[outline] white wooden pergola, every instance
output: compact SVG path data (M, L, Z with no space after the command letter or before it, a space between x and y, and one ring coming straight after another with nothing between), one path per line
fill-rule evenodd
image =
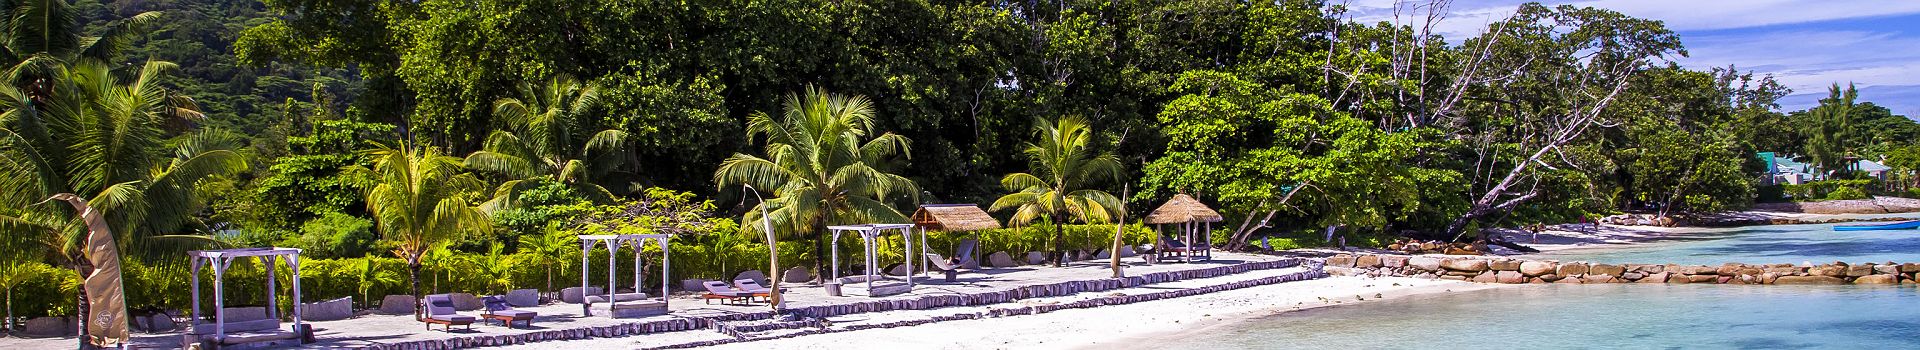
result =
M294 323L292 328L295 333L303 333L303 323L300 310L301 300L299 257L301 250L296 248L248 248L217 250L203 250L189 251L191 275L192 317L190 330L198 330L202 319L200 311L200 282L199 273L203 265L213 266L214 317L214 339L223 341L226 337L226 321L224 298L224 273L234 260L252 257L258 258L266 273L267 297L269 305L266 309L269 317L278 320L279 310L274 305L276 301L276 282L274 264L284 256L291 273L293 316Z
M623 234L621 235L580 235L582 250L582 292L588 291L589 275L588 253L596 246L604 242L609 252L606 295L610 316L618 317L621 308L617 306L619 301L615 292L616 279L615 257L621 247L630 245L635 252L633 262L634 266L633 289L636 293L643 293L641 287L641 250L651 240L659 245L662 252L662 265L660 270L662 279L658 301L663 310L668 298L670 252L669 251L671 234ZM583 316L591 316L591 303L584 300L587 296L583 294Z
M832 232L833 252L831 269L835 281L840 279L838 243L840 235L845 232L853 232L859 234L863 242L865 264L864 280L870 297L905 293L913 288L913 261L917 255L912 251L915 231L912 224L862 224L860 225L850 225L828 226ZM884 285L879 290L874 287L874 279L886 279L884 274L879 273L877 250L879 238L887 234L889 230L897 231L901 235L905 250L903 255L908 273L905 278L905 289Z

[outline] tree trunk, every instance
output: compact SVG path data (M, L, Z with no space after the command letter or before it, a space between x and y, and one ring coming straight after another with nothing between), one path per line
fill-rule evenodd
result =
M76 311L77 330L78 349L86 350L95 348L88 342L88 323L90 307L88 300L88 293L83 283L78 290L78 301ZM91 271L92 267L84 263L75 265L74 269L79 273L79 277L84 281Z
M1064 238L1064 232L1062 223L1057 220L1053 224L1055 231L1051 242L1053 246L1054 256L1053 263L1054 267L1063 267L1065 258L1067 253L1062 249L1060 241Z
M410 287L410 294L416 298L416 319L420 318L421 312L421 303L423 300L423 296L420 291L421 283L419 276L422 265L417 261L409 261L408 267L409 271Z

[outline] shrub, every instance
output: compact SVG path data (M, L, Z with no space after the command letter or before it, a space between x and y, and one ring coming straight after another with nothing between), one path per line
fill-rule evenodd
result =
M1852 187L1840 187L1826 194L1824 199L1829 200L1843 200L1866 199L1871 198L1866 192L1858 188Z
M1853 190L1845 195L1851 199L1857 199L1868 198L1866 189L1873 185L1873 179L1857 179L1855 180L1829 180L1812 182L1796 185L1790 184L1782 186L1784 192L1796 201L1821 200L1833 200L1838 198L1831 198L1830 194L1843 188Z
M302 248L304 255L316 258L334 258L364 256L375 245L378 238L373 229L373 221L337 212L329 212L314 220L308 222L301 227L300 236L285 245Z

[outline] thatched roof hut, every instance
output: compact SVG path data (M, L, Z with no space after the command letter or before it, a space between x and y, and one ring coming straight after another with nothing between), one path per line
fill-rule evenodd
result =
M1152 224L1167 224L1205 222L1219 222L1224 220L1223 216L1191 196L1184 194L1178 194L1148 215L1145 223Z
M971 231L1002 228L1001 224L978 206L971 204L929 204L920 206L911 217L915 225L919 226L928 231Z

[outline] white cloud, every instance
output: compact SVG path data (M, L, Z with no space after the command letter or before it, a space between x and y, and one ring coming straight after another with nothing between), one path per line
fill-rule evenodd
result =
M1587 1L1540 1L1546 5L1571 4L1577 6L1605 8L1635 17L1661 20L1672 30L1685 31L1741 28L1920 13L1920 1L1752 0L1591 0ZM1455 41L1481 33L1487 24L1511 15L1518 5L1529 1L1497 0L1489 1L1456 2L1447 8L1446 19L1435 30ZM1423 19L1414 12L1425 13L1425 1L1358 0L1347 3L1355 19L1363 22L1394 21L1394 7L1400 4L1402 12L1400 23L1406 24Z
M1902 30L1817 30L1800 24L1914 14L1920 12L1920 1L1742 0L1589 0L1585 1L1542 1L1549 4L1568 4L1606 8L1632 16L1660 20L1673 30L1681 32L1691 57L1678 59L1682 65L1698 69L1735 65L1745 70L1774 75L1778 81L1797 92L1785 108L1790 110L1809 99L1806 94L1824 94L1828 84L1854 82L1866 91L1886 92L1881 96L1862 96L1882 104L1901 103L1920 94L1920 32L1903 34ZM1458 2L1449 7L1445 20L1434 29L1454 43L1481 33L1488 23L1510 16L1522 0ZM1392 0L1358 0L1348 4L1356 21L1392 21L1411 25L1423 19L1424 8ZM1402 5L1400 19L1394 20L1394 5ZM1424 7L1425 1L1412 1Z

